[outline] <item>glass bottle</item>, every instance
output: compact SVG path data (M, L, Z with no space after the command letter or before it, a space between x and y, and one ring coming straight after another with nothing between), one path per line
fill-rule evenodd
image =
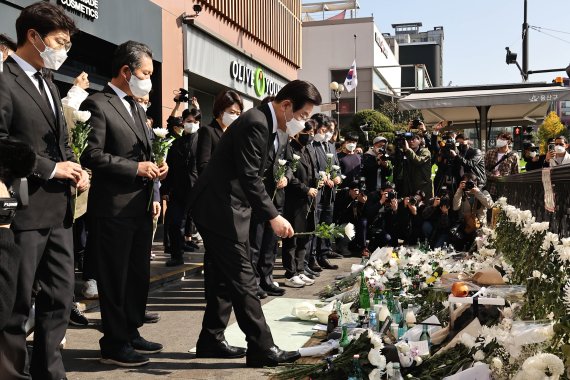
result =
M428 347L431 347L431 339L429 333L428 326L427 324L423 324L423 328L422 332L420 336L420 341L427 341L428 343Z
M398 335L397 339L399 340L403 338L404 335L407 331L407 325L405 322L404 318L401 318L401 319L398 326Z
M362 369L360 365L360 361L359 360L360 358L358 354L357 354L353 356L352 363L352 369L347 379L348 380L362 380L364 379Z
M334 310L329 314L327 324L327 333L329 334L338 326L339 320L338 312L335 310Z
M370 296L368 288L366 279L364 275L364 274L363 270L360 275L361 275L361 280L359 296L360 307L366 310L370 310Z
M369 240L366 240L365 245L365 247L363 248L361 260L360 265L366 266L368 262L370 257L370 253L368 249Z
M378 329L378 324L376 311L373 309L372 309L369 314L369 328L373 330L373 331L377 331Z
M400 371L400 364L398 363L393 363L393 374L390 378L390 380L404 380L402 375Z
M338 326L342 326L343 324L342 304L342 303L339 299L338 301L337 299L335 307L337 312L338 318Z
M342 353L346 347L350 344L350 341L348 337L348 330L346 325L343 325L342 328L342 334L339 343L339 353Z

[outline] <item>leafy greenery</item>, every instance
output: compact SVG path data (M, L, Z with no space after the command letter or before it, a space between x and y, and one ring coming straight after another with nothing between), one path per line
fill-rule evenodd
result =
M408 111L404 111L400 110L396 102L386 102L380 106L377 110L381 113L387 116L391 121L393 125L397 127L397 129L407 129L408 122L416 118L421 118L422 114L419 110Z
M80 158L87 146L87 140L88 136L92 129L92 127L90 127L88 122L75 121L75 127L71 129L71 148L77 159L80 163Z
M361 144L365 142L364 136L359 127L367 122L371 128L369 132L369 143L371 144L374 137L381 135L385 137L389 140L392 140L394 136L394 126L389 117L375 110L368 109L357 112L354 116L349 126L344 128L341 132L345 135L351 132L356 132L359 136L359 141Z

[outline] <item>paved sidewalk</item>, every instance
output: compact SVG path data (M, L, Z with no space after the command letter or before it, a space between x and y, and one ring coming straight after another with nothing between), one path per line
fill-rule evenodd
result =
M162 319L156 324L145 325L141 329L142 335L147 339L165 344L164 352L151 356L151 363L143 367L132 369L126 369L100 364L98 360L100 356L98 344L101 334L98 330L100 322L100 315L98 311L87 312L86 316L93 322L88 328L69 327L67 335L67 344L63 353L65 365L69 379L149 379L157 376L168 379L248 379L267 376L268 369L250 369L245 366L245 359L228 360L212 359L197 359L188 351L194 347L199 333L205 304L204 299L203 278L199 270L193 277L188 277L151 292L148 302L148 311L160 312ZM333 261L341 267L337 270L327 270L317 280L316 285L299 289L287 288L285 297L312 299L317 298L313 295L333 281L336 275L350 271L351 264L359 262L360 258L347 258ZM276 280L283 282L283 270L279 261L276 270ZM268 297L263 301L263 305L275 297ZM233 314L229 324L236 323ZM191 253L192 260L199 254Z

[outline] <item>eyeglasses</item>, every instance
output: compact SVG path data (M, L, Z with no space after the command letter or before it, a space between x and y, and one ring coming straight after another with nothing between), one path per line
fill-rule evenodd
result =
M72 42L71 41L67 41L59 37L52 38L52 40L57 44L57 48L53 48L56 50L63 49L61 48L65 49L66 52L69 52L72 46ZM49 37L47 36L43 36L44 39Z

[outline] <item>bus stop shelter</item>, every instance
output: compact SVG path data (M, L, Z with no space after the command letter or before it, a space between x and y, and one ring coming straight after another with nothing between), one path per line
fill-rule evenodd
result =
M485 150L492 127L523 126L539 124L545 117L549 109L555 102L570 99L570 88L564 87L558 84L536 83L524 83L522 84L506 84L475 86L441 87L417 91L399 100L398 104L401 110L421 110L426 125L435 124L444 120L453 122L452 129L476 129L479 146Z

